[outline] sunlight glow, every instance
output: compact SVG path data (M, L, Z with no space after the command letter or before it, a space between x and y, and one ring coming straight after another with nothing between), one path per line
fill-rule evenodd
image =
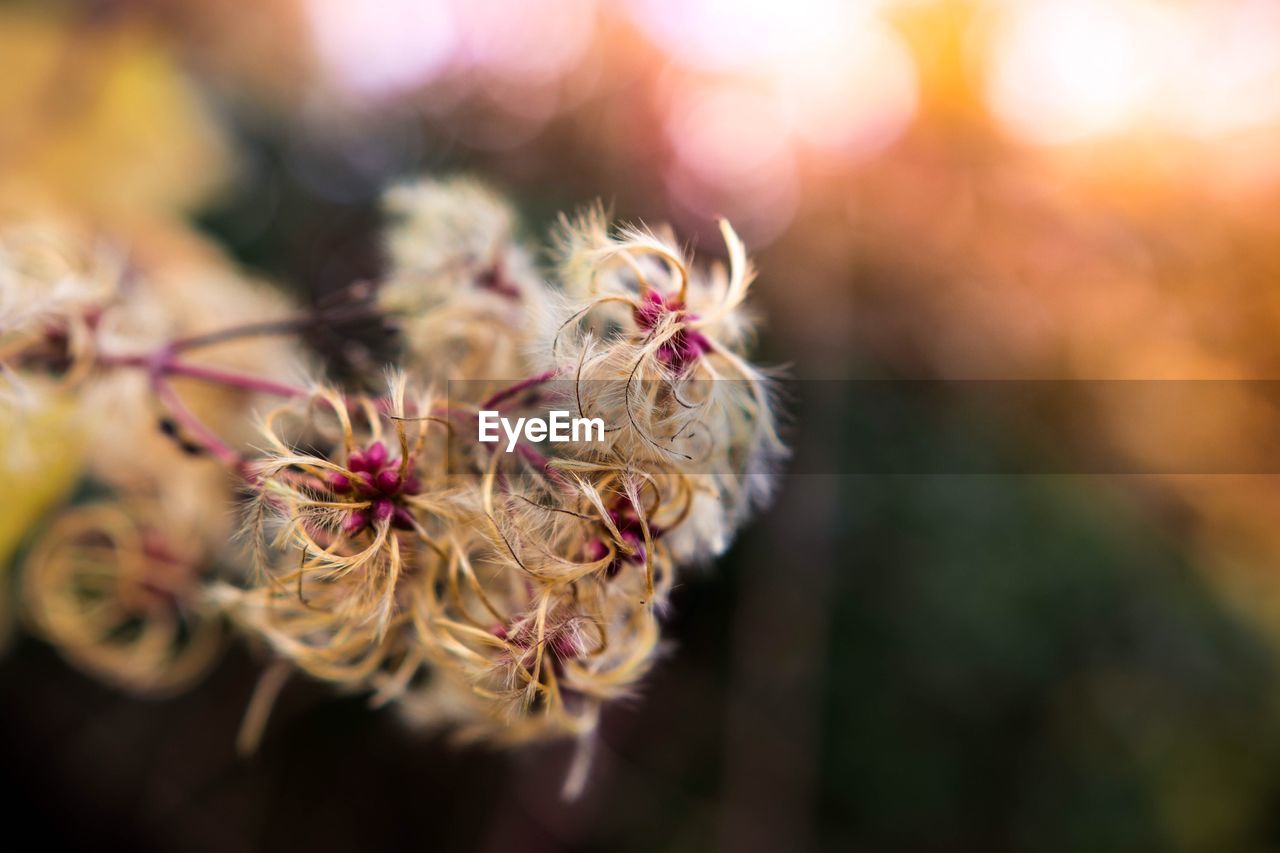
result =
M1068 142L1116 131L1139 109L1154 83L1137 14L1129 4L1114 0L1050 0L1013 5L1011 14L996 34L988 84L988 95L995 113L1019 135L1037 142L1054 143Z
M1280 4L1263 0L1226 0L1219 2L1160 3L1155 0L1036 0L1007 3L994 31L987 66L987 98L994 113L1016 135L1033 142L1052 144L1078 142L1142 130L1179 134L1206 140L1280 122Z
M455 20L448 0L380 0L376 3L353 3L346 0L305 0L315 48L324 67L342 89L356 94L371 95L390 95L426 83L445 70L453 59L458 34Z

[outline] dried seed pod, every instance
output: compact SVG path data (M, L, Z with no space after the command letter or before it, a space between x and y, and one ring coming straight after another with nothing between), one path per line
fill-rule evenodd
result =
M405 612L416 589L411 576L421 572L423 561L438 559L440 530L462 512L458 493L445 482L441 465L444 427L430 393L408 400L406 377L397 374L385 399L346 398L331 390L318 390L312 400L293 402L267 415L263 426L270 452L253 465L254 495L247 523L249 534L258 545L253 585L245 591L223 586L217 594L241 624L267 639L277 653L313 675L352 686L363 685L387 658L403 656L399 637L408 621Z
M543 360L572 390L563 397L581 415L604 418L607 442L580 444L574 451L580 458L621 467L680 471L699 478L697 515L707 533L697 541L687 532L680 536L681 552L696 560L721 552L730 534L771 495L773 474L786 452L778 432L770 375L748 362L743 352L755 325L743 305L754 274L742 243L727 222L720 223L729 257L729 266L695 267L668 235L629 227L612 234L599 210L562 223L560 272L566 288L553 322L542 323Z
M549 294L527 248L516 239L516 215L511 206L487 187L465 178L404 184L388 192L384 206L392 217L386 240L389 270L379 292L379 303L399 325L405 342L406 367L427 379L510 380L529 374L527 353L531 345L528 318L540 311Z
M135 694L158 696L176 693L200 678L216 660L224 631L221 616L205 599L201 584L211 568L207 555L191 548L192 540L176 528L152 526L163 514L159 508L128 507L111 502L71 508L56 519L31 551L23 566L24 603L33 628L71 663L98 678Z

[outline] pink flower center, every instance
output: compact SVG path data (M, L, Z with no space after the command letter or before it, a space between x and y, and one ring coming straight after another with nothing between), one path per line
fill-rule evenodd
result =
M349 454L346 466L352 476L332 471L327 477L328 485L337 494L347 495L372 504L368 508L350 512L343 526L344 533L353 534L388 521L397 529L414 529L414 520L403 498L418 494L421 488L418 479L412 473L400 474L401 459L390 457L386 446L378 440L363 450L354 450Z
M650 290L644 295L642 304L633 310L633 318L640 327L651 332L669 315L676 315L681 327L657 349L657 358L678 373L682 373L702 355L712 349L710 340L699 331L689 328L685 324L697 320L699 316L685 310L683 302L675 298L668 299L656 290Z
M644 528L630 502L624 499L619 507L609 511L610 518L621 536L622 541L631 548L631 554L618 549L613 560L606 569L607 576L611 578L617 575L624 565L643 565L647 558L644 535ZM589 540L584 548L583 559L589 561L602 560L608 552L608 547L602 538ZM651 540L658 540L666 531L650 524L649 531Z

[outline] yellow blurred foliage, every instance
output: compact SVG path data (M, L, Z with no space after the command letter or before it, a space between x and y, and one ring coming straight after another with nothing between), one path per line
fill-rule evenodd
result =
M23 8L0 10L0 56L4 56L4 74L0 76L0 195L12 199L32 194L50 196L70 206L100 214L146 210L190 208L218 186L229 172L230 153L211 114L207 111L155 33L127 19L97 23L60 17Z
M23 410L7 404L0 406L0 473L6 486L5 512L0 513L0 645L4 644L12 620L9 603L11 584L9 576L15 551L42 516L71 491L82 468L83 437L73 413L73 404L65 399L56 398L32 410Z
M43 513L69 491L81 470L83 439L70 402L61 399L32 411L20 411L8 406L0 408L0 444L4 449L0 454L0 474L8 486L4 513L0 513L0 563L7 563L22 538Z

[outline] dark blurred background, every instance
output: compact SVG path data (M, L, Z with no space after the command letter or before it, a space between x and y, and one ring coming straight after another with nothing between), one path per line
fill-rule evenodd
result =
M759 259L756 305L766 320L755 358L808 379L1276 379L1280 356L1280 5L1256 0L809 0L787 4L752 0L481 0L120 1L0 3L0 211L11 220L38 202L126 228L155 216L187 223L306 302L379 274L379 192L400 176L472 172L513 195L532 239L541 240L556 213L602 198L620 218L672 222L702 253L717 254L713 215L730 215ZM557 799L569 752L556 746L508 754L453 746L405 732L394 717L296 678L285 691L256 758L236 760L232 744L259 665L240 648L192 693L160 703L127 699L72 671L40 641L19 635L0 662L0 762L6 849L94 849L870 850L1262 850L1280 848L1280 487L1269 476L854 475L843 457L868 421L848 383L829 380L793 401L795 465L776 502L713 568L684 576L667 628L674 646L638 698L607 713L598 763L581 802ZM957 444L995 459L1013 451L1027 425L932 416L894 421L906 454ZM1151 462L1126 411L1090 413L1122 451ZM1206 430L1230 443L1248 427L1243 412L1211 413Z

